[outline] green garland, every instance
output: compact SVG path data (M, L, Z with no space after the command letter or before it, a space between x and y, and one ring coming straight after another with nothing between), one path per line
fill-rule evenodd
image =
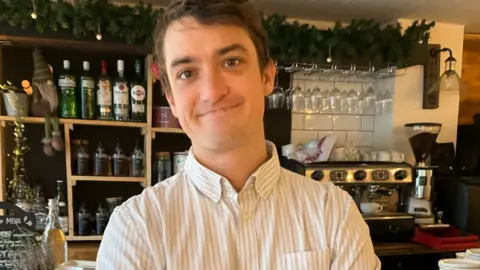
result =
M288 23L286 16L274 14L265 17L263 22L269 36L270 49L273 58L282 61L295 61L323 63L330 55L335 61L354 62L360 59L376 62L402 64L411 54L417 44L428 41L429 31L435 24L434 22L416 21L403 32L399 24L384 26L373 20L354 20L346 27L337 22L333 28L322 30L307 24L302 24L297 21ZM134 44L152 46L152 37L158 16L163 10L154 8L150 5L138 4L134 6L120 5L115 5L106 0L76 0L73 4L66 0L0 0L0 22L7 22L12 26L24 29L34 25L39 33L43 33L47 30L56 31L60 29L70 29L76 37L92 37L106 31L110 35L128 44ZM31 18L34 11L36 19Z

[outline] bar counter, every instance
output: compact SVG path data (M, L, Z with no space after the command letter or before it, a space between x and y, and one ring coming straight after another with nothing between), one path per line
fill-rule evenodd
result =
M441 253L452 253L464 250L458 250L442 251L436 250L422 244L411 242L406 242L404 243L380 243L374 244L375 253L380 257L385 256L413 255ZM86 260L95 261L100 242L68 242L68 252L69 260Z

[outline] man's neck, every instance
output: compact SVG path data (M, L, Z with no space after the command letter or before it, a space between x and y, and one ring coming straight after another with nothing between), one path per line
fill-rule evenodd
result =
M193 147L193 151L197 160L204 166L228 179L233 188L238 192L242 189L250 176L268 159L267 148L265 140L257 140L245 147L241 147L230 150L224 152L212 151L205 149Z

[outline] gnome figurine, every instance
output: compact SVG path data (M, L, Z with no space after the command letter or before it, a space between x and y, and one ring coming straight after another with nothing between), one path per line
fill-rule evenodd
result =
M31 106L32 115L38 117L45 117L45 138L42 139L44 153L49 156L54 156L54 150L59 151L63 151L64 147L64 143L59 128L59 120L57 116L58 101L57 88L54 82L53 74L43 56L40 48L35 47L33 51L34 71L32 82L33 96L33 100Z

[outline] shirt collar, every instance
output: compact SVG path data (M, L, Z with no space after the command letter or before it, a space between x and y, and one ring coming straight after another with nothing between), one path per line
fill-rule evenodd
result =
M226 178L210 170L198 162L194 155L192 147L191 147L185 164L184 171L188 179L195 185L197 189L212 200L217 202L221 199L222 193L222 179ZM249 178L253 180L256 193L263 199L267 199L273 190L280 177L281 168L276 148L274 144L266 140L267 152L269 159L256 170Z

